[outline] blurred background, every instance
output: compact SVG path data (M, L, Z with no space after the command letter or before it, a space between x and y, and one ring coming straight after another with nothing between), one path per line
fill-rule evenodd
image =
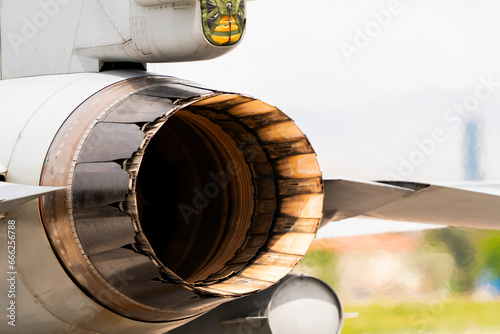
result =
M196 63L170 64L150 64L148 70L188 79L216 89L245 93L277 106L295 120L313 144L325 175L370 180L406 180L451 185L473 182L500 184L500 43L500 2L491 0L383 0L324 0L308 1L256 0L247 3L248 24L245 39L235 51L219 59ZM424 230L419 226L350 220L342 224L328 226L320 232L310 251L296 271L323 278L338 292L347 312L359 312L359 317L346 320L343 333L500 333L500 319L497 315L500 304L500 232L451 228ZM494 185L488 190L499 191Z

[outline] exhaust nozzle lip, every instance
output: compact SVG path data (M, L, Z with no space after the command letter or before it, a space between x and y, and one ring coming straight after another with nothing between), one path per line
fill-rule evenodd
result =
M208 90L172 78L154 76L126 80L97 93L76 110L61 129L48 155L42 181L42 185L69 186L66 194L47 195L43 202L44 225L54 250L68 273L87 294L93 298L105 289L113 298L97 298L102 305L127 317L149 321L169 321L189 317L212 308L221 303L217 298L227 299L250 294L269 287L288 273L300 260L315 236L322 214L323 187L321 175L314 151L305 136L289 118L276 108L248 96ZM205 118L228 134L241 152L251 174L255 198L252 216L244 242L224 269L206 281L186 282L162 263L143 232L137 207L137 176L148 144L169 118L180 110L186 110L198 117ZM162 291L177 285L186 289L185 298L210 297L206 306L177 307L175 301L163 310L134 297L146 295L141 279ZM108 224L93 224L98 229L86 228L78 222L84 221L88 228L94 218L104 214ZM94 255L87 254L93 243L98 237L101 242L117 249L93 249ZM123 265L136 277L122 285ZM120 229L115 235L104 228L111 225ZM61 144L71 148L65 156L60 151ZM64 161L69 168L57 171ZM106 241L107 236L113 237L113 242ZM91 183L86 175L94 175Z

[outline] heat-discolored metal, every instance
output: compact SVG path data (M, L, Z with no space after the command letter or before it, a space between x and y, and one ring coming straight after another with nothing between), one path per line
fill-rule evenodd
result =
M278 109L250 97L213 91L168 77L142 77L115 84L91 97L72 114L61 129L48 154L42 185L68 186L66 194L53 194L43 199L44 221L50 243L64 246L54 248L61 262L80 287L104 306L124 316L145 321L173 321L201 314L225 301L227 297L235 298L269 287L289 272L305 253L317 230L321 217L323 190L321 174L313 151L307 139L292 121Z

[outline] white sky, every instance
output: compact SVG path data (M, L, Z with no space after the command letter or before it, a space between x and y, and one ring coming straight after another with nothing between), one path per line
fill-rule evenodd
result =
M235 51L219 59L197 63L151 65L150 70L193 80L214 88L245 93L277 106L292 117L308 136L316 150L323 172L349 177L374 180L386 178L387 173L397 174L402 159L407 159L419 149L415 142L430 138L434 129L441 129L446 140L442 143L418 165L413 165L411 173L399 175L401 179L439 183L463 180L462 127L455 128L442 118L448 109L473 97L482 77L499 82L492 95L481 100L476 112L482 119L482 165L487 181L500 181L500 69L500 2L492 0L402 0L398 2L373 0L318 0L314 1L282 0L258 0L247 4L248 21L246 38ZM395 5L399 10L379 32L373 30L368 46L359 49L349 63L341 50L342 43L354 44L357 32L377 25L373 14L386 10Z

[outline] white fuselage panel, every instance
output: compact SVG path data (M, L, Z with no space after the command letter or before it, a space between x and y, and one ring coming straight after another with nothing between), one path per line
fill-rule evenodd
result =
M174 1L170 0L126 0L122 1L110 0L3 0L0 9L1 41L1 78L5 79L38 75L90 72L98 72L104 62L132 62L137 63L190 61L212 59L224 54L235 48L238 43L231 45L217 46L207 41L203 32L200 2L195 0Z

